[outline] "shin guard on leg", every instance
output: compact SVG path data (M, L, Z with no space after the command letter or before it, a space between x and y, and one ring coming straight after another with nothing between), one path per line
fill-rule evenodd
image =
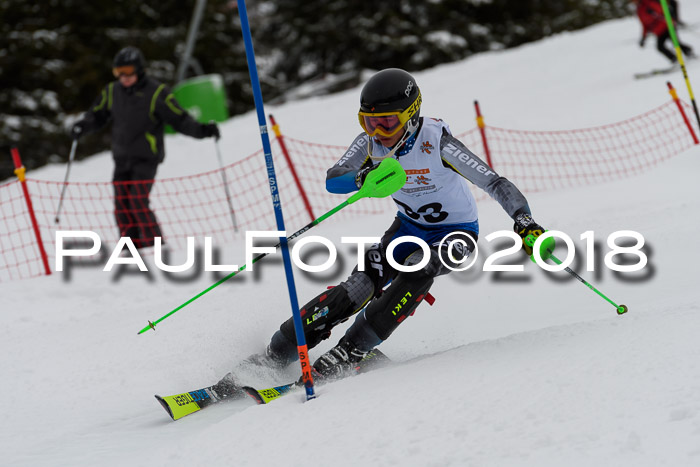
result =
M334 326L348 318L364 306L364 302L358 307L349 297L344 285L339 285L315 297L300 310L307 346L311 349L330 336L331 330ZM280 326L281 333L292 342L296 341L293 319L291 318Z
M379 298L372 301L365 311L365 317L367 322L381 340L386 340L391 334L406 318L412 314L428 292L434 280L432 276L426 274L421 271L410 273L400 273L390 286Z

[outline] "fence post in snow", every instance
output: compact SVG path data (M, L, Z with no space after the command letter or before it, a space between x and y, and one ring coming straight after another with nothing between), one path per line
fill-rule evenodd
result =
M482 139L487 164L492 168L494 168L491 158L488 144L485 131L485 125L483 117L481 114L479 104L475 99L474 104L477 117L476 118L477 124L479 128Z
M684 121L690 132L692 137L695 144L699 144L699 141L685 112L678 97L677 93L675 89L668 80L667 85L670 93L673 99L677 105L680 112Z
M296 185L301 195L303 202L310 217L312 222L316 217L313 212L308 198L303 186L300 181L295 167L291 159L279 127L274 118L273 115L269 115L273 131L280 145L280 147L290 169Z
M12 148L11 151L12 156L15 167L15 173L21 185L25 199L38 246L42 260L45 269L46 275L50 275L51 271L49 267L47 254L42 241L41 236L32 203L26 183L25 174L26 170L21 161L20 155L17 148Z

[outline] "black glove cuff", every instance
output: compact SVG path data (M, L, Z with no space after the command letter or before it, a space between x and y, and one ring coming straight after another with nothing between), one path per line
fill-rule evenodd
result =
M367 167L358 171L355 177L355 184L359 190L362 186L366 178L368 173L372 170L378 166L370 166L372 167Z
M521 213L515 216L515 223L516 227L520 230L524 229L531 225L535 224L535 223L532 217L529 213Z
M215 123L207 123L209 124L204 124L204 133L205 137L214 137L219 140L220 134L218 127Z

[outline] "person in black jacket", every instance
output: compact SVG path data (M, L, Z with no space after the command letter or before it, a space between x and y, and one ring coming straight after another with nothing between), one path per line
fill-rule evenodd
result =
M117 80L107 84L83 118L72 126L71 132L74 139L78 139L85 134L97 131L112 121L112 134L111 145L115 166L113 178L115 195L115 216L121 237L130 237L137 248L153 246L155 237L163 236L155 215L149 206L149 196L159 163L163 161L165 155L163 138L164 124L169 124L179 132L195 138L221 137L216 123L202 124L194 120L178 103L168 87L146 75L144 55L136 47L128 46L119 51L113 60L113 73Z

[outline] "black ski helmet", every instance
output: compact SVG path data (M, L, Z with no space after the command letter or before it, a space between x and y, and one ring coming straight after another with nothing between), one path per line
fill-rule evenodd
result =
M367 113L403 112L410 108L412 113L405 125L408 133L412 134L418 127L422 97L418 86L413 76L404 70L396 68L390 68L378 72L370 78L361 91L360 102L360 112Z
M121 49L115 56L113 62L113 67L114 69L125 66L133 65L140 80L145 74L145 65L146 65L144 57L142 53L138 48L132 46L128 46Z

